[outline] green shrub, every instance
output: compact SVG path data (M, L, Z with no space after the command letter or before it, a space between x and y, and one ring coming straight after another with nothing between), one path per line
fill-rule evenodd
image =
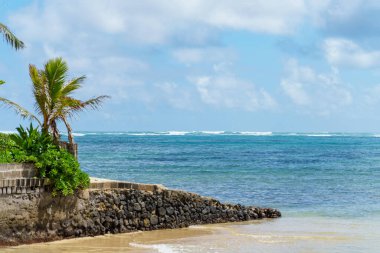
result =
M39 176L50 180L54 196L61 194L65 196L73 194L78 189L82 189L88 187L90 182L88 175L81 170L78 162L71 154L55 145L50 135L39 131L38 128L34 128L31 123L29 128L25 129L21 126L17 128L18 134L13 134L9 136L4 135L0 136L0 162L33 162L38 170Z
M13 157L12 159L11 150L13 146L14 148L15 143L11 140L9 135L7 134L0 133L0 163L8 163L13 162Z
M38 127L35 129L31 123L29 128L25 129L21 126L16 129L19 134L14 134L10 135L11 140L23 151L29 156L34 156L38 157L49 149L50 147L54 146L53 141L51 137L48 133L43 132L39 132Z
M39 170L40 176L49 178L51 183L53 187L53 194L54 196L60 193L65 196L73 194L76 189L80 189L87 188L90 182L89 178L87 174L80 170L80 165L72 155L66 151L58 148L50 148L40 156L38 162L34 164Z

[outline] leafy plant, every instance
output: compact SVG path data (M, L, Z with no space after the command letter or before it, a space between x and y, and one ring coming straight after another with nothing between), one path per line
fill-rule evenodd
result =
M75 98L72 94L81 87L86 77L82 76L68 80L68 73L69 69L67 63L61 58L52 58L45 64L43 69L39 69L33 65L29 65L29 74L33 84L33 93L35 101L36 112L42 116L42 122L41 126L43 131L50 132L53 136L54 142L58 143L60 137L57 123L60 121L64 123L68 132L68 139L70 144L74 143L71 126L67 120L85 109L97 109L108 96L100 96L84 101Z
M89 176L87 174L80 170L80 165L72 155L66 151L58 148L50 148L42 154L38 161L35 165L39 170L40 176L49 178L51 183L53 187L53 196L60 194L65 196L73 194L76 189L82 189L88 187L90 182Z
M25 129L21 126L16 129L19 134L12 134L10 137L13 142L22 150L27 154L25 155L30 155L38 157L48 150L52 145L53 147L53 142L51 137L48 133L39 131L38 128L34 128L31 123L29 128Z
M80 169L80 165L74 157L64 149L61 149L53 143L52 137L47 132L41 132L31 124L26 130L21 126L17 128L18 134L13 134L6 138L3 138L6 145L10 149L6 156L7 162L10 160L17 162L33 162L38 170L39 176L43 178L48 178L52 187L52 194L55 196L61 194L65 196L73 194L78 189L82 189L88 187L90 182L89 176Z
M11 137L7 134L0 133L0 163L8 163L13 161L12 154L11 156L11 152L12 146L13 148L15 144L14 143L10 138Z

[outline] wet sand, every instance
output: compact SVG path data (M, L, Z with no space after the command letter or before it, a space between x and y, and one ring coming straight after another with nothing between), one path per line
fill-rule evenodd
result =
M353 219L310 217L291 217L272 220L265 220L240 223L218 224L198 226L182 229L141 232L66 240L54 242L20 246L0 249L0 252L27 252L36 253L65 252L148 252L172 253L177 252L283 252L313 253L318 252L379 252L380 248L378 241L380 237L380 219Z

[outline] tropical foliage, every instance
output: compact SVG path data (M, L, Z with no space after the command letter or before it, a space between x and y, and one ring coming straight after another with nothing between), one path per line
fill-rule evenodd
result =
M21 126L16 129L19 134L14 134L10 135L11 140L15 143L16 146L26 153L26 155L40 156L50 148L53 144L52 139L50 135L44 132L39 132L37 127L35 129L31 123L29 128L25 129Z
M0 133L0 163L8 163L13 161L12 157L11 156L11 149L14 145L14 143L10 138L10 136L6 134Z
M0 163L4 162L8 163L13 162L23 162L34 163L38 171L40 177L44 178L48 178L52 187L52 191L53 195L62 195L66 196L74 193L76 189L88 187L89 183L89 178L87 174L80 170L80 166L74 157L65 150L61 149L53 143L52 137L48 134L40 131L31 124L29 128L25 129L21 126L17 128L18 134L7 135L3 134L0 135Z
M68 67L66 62L61 58L55 58L50 60L45 64L43 69L38 69L33 65L29 65L29 74L33 84L33 92L35 100L35 107L38 114L42 116L42 120L41 124L43 131L51 133L55 142L58 142L60 136L57 124L60 122L64 123L68 132L68 139L71 144L75 142L74 141L72 133L72 129L68 121L68 119L74 116L78 113L86 109L97 109L100 105L109 96L101 96L82 101L73 97L73 93L81 87L86 77L82 76L68 80Z
M53 191L53 195L61 194L65 196L73 193L77 189L88 187L90 181L88 175L81 170L78 162L73 155L62 149L57 145L60 138L58 127L58 122L63 122L67 128L70 145L74 143L71 127L68 120L80 112L86 109L97 109L100 105L109 96L100 96L84 101L74 98L73 93L80 88L86 76L81 76L77 78L68 79L68 67L66 62L61 58L50 59L45 65L43 69L38 69L33 65L29 65L29 72L33 85L33 93L35 101L35 107L38 114L43 117L41 122L37 117L21 106L12 101L0 97L0 105L4 104L13 109L24 118L28 118L37 122L41 127L41 131L30 124L29 128L25 129L21 126L17 128L18 134L14 134L10 135L0 134L0 163L23 162L29 162L34 163L41 177L50 179L51 184ZM0 32L4 37L6 42L11 45L14 49L18 50L24 48L24 43L15 36L4 24L0 23ZM4 84L4 81L0 80L0 85Z
M80 166L76 159L69 153L65 150L60 149L56 147L54 148L50 148L40 156L36 165L39 170L41 177L46 177L50 179L50 182L53 187L53 196L60 194L65 196L70 195L74 193L76 189L81 189L89 187L90 180L88 175L80 169Z
M8 27L1 23L0 24L0 32L4 37L6 42L11 45L14 49L18 50L24 48L24 43L20 40L10 31ZM33 114L32 114L22 107L16 103L5 98L0 97L0 101L1 103L6 105L11 108L18 114L19 114L24 118L36 119ZM5 82L6 81L0 80L0 85L4 84Z
M0 23L0 32L3 36L6 42L11 45L14 49L18 50L24 48L24 43L15 36L10 30L7 26L2 23Z

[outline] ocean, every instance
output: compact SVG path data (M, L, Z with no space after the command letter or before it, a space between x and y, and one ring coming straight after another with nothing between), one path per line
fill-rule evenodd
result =
M163 132L80 132L75 134L75 140L79 145L79 160L83 169L93 177L98 177L146 183L162 184L170 188L181 189L216 198L220 201L277 208L281 210L284 217L276 220L230 224L221 224L192 227L178 231L158 231L108 236L96 240L97 246L89 239L72 240L35 246L37 252L49 252L58 249L70 251L86 252L86 241L92 252L134 252L380 252L380 135L365 133L295 133L202 131L192 132L169 131ZM8 249L15 251L23 247Z

